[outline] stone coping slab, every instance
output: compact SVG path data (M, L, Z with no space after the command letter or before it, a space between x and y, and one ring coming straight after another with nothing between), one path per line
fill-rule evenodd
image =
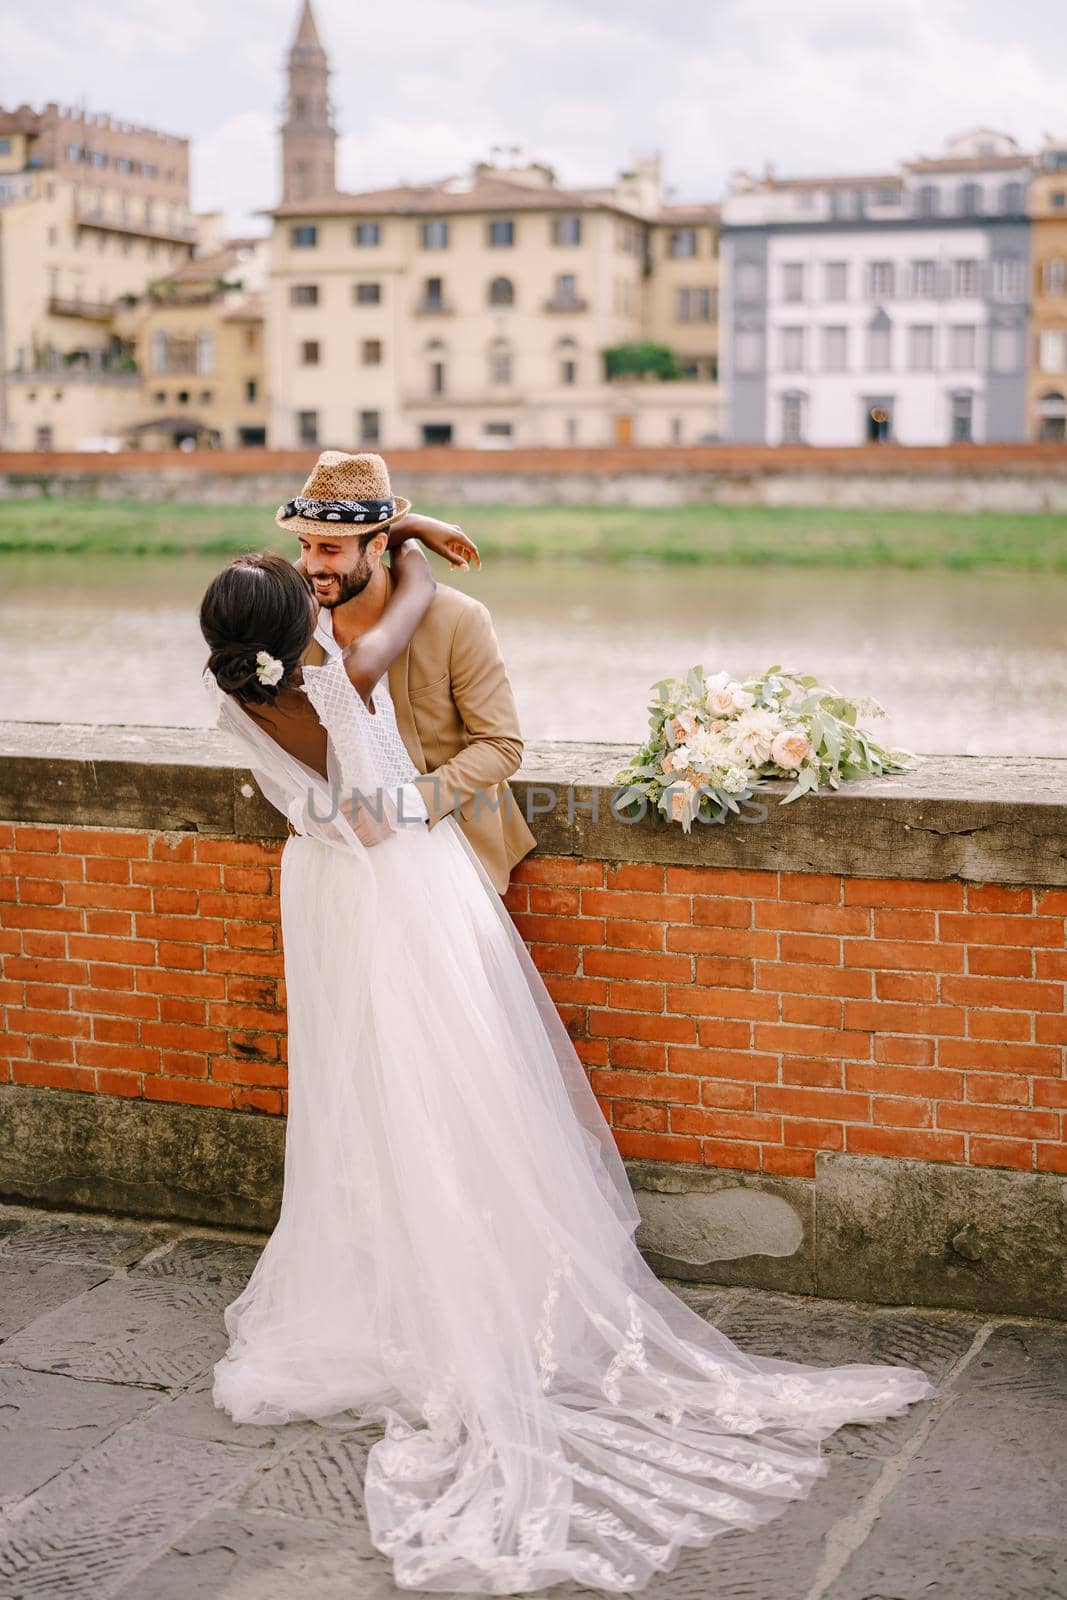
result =
M616 773L634 751L633 745L562 741L528 743L511 787L545 854L599 859L886 877L1067 885L1067 758L925 755L905 774L850 782L838 790L779 805L791 784L782 779L762 797L769 810L763 822L694 825L689 834L657 817L629 823L611 813ZM214 729L5 722L0 723L0 818L8 821L109 827L249 838L281 838L285 831L280 817L261 797L230 740Z

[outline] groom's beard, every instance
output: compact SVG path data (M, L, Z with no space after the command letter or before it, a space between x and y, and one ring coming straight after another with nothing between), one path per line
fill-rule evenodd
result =
M321 607L328 609L334 609L362 592L370 582L373 573L367 568L362 568L348 574L325 573L318 575L308 573L313 582L313 592ZM319 586L320 582L324 583L323 587Z

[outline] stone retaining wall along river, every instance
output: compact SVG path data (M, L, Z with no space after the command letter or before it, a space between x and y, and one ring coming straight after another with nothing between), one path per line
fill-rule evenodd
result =
M398 450L387 452L393 478L406 494L423 503L461 504L666 506L690 504L841 507L862 509L934 511L1067 511L1067 450L1062 444L960 445L949 447L870 446L851 448L732 446L583 450ZM239 452L84 454L0 452L0 497L87 495L113 500L137 499L205 503L283 503L305 479L318 452L245 451Z

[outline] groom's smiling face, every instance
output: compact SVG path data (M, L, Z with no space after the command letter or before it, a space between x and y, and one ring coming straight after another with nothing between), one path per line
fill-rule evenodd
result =
M387 536L376 536L366 543L357 535L334 539L321 539L300 535L299 539L305 568L315 597L321 606L332 609L355 597L365 589L380 562L381 550L387 542Z

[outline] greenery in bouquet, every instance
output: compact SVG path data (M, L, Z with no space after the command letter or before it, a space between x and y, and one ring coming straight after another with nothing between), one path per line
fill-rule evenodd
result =
M623 788L612 803L619 816L657 811L689 831L695 818L721 821L775 779L796 779L781 805L826 785L835 790L844 780L907 770L914 753L880 746L863 723L886 714L880 703L869 696L850 698L811 675L774 665L758 676L739 683L724 670L707 677L702 666L692 667L684 679L663 679L651 687L656 699L649 706L650 737L615 779Z

